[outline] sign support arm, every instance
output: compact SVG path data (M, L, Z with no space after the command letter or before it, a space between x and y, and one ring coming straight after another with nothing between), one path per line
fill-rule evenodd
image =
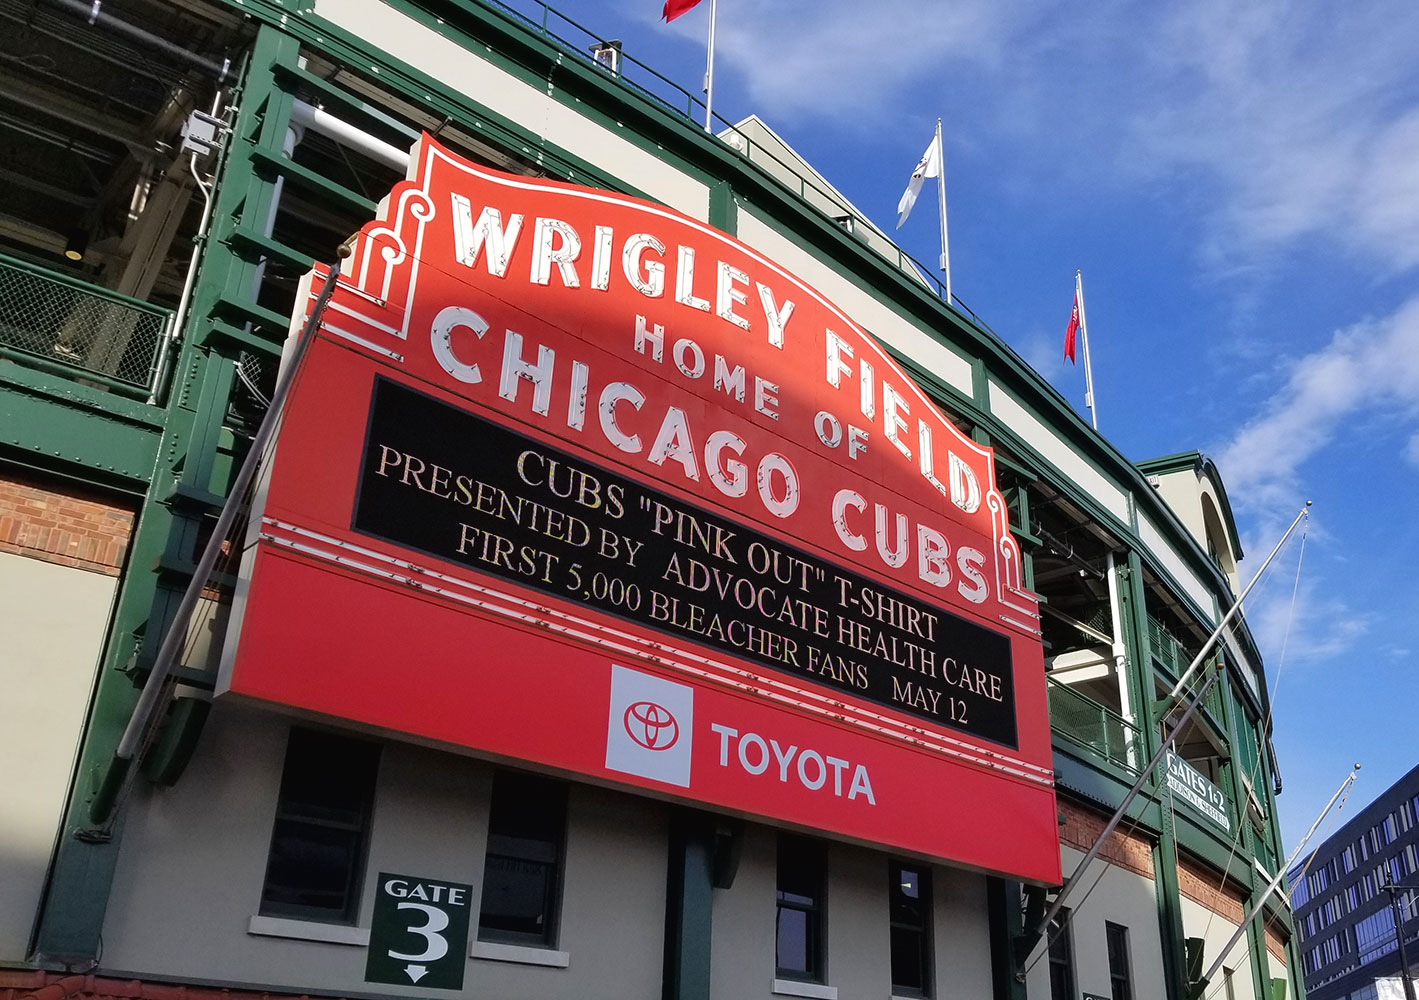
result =
M124 785L158 706L161 693L186 640L187 628L203 590L211 576L241 506L241 500L253 482L260 465L260 457L273 438L300 363L320 323L323 312L335 288L340 270L339 263L330 267L295 346L288 365L280 372L269 406L234 479L227 498L161 644L137 702L89 810L89 820L98 831L104 829L114 816ZM348 246L340 248L341 257L349 254Z
M1192 986L1191 995L1196 997L1216 973L1229 953L1265 904L1270 895L1279 885L1335 803L1352 785L1361 766L1357 763L1317 817L1301 841L1282 865L1275 876L1240 922L1236 931L1222 948L1214 962L1204 975Z
M1186 710L1145 766L1096 840L1079 864L1037 926L1031 930L1025 941L1021 962L1022 971L1017 972L1017 978L1023 977L1023 966L1045 932L1082 880L1083 873L1101 852L1109 837L1118 826L1135 798L1149 779L1164 756L1173 737L1189 720L1201 704L1207 692L1219 675L1215 670L1195 691ZM1276 556L1285 540L1307 514L1311 503L1306 504L1246 588L1215 628L1183 676L1189 679L1216 643L1226 627ZM1181 679L1173 693L1180 691L1183 683Z

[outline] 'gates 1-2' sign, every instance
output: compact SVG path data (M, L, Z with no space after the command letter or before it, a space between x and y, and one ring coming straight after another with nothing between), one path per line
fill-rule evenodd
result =
M961 434L860 328L814 291L754 250L671 210L605 192L499 173L459 159L425 136L415 149L410 180L398 185L356 240L289 402L243 577L222 683L231 692L743 813L1048 882L1058 880L1058 845L1036 599L1025 589L990 451ZM295 326L312 304L308 279Z

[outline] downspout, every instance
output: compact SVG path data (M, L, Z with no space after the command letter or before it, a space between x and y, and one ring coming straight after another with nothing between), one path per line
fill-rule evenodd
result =
M183 286L175 313L164 336L160 350L148 400L149 405L156 404L171 363L172 348L181 336L191 303L192 294L210 226L214 201L212 197L213 184L204 184L197 172L197 153L195 149L189 156L189 170L204 199L204 205L197 233L193 237L194 244ZM215 119L220 108L223 94L219 91L213 101L211 117Z

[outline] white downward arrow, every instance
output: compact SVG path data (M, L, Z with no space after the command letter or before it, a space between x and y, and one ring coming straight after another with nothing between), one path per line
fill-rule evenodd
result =
M410 964L403 969L410 978L412 982L417 983L428 971L426 967L421 965Z

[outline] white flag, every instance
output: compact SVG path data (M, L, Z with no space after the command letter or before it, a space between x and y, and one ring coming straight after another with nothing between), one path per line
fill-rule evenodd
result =
M896 228L900 228L910 214L925 179L940 177L942 156L939 141L939 134L933 138L919 162L913 170L909 183L898 204L899 218Z

